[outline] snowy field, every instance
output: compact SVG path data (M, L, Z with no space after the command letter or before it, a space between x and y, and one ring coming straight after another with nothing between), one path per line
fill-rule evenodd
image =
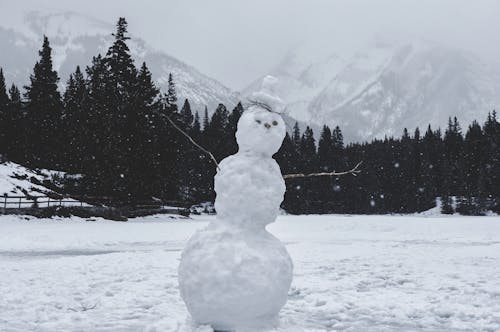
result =
M280 331L500 331L500 217L349 216L282 216L268 229L285 242L295 264L294 279L287 304L281 312ZM0 216L0 332L23 331L211 331L206 327L193 329L177 288L177 268L181 251L185 242L195 230L205 225L209 217L182 220L161 216L143 218L125 223L104 221L68 220L25 220L18 217Z

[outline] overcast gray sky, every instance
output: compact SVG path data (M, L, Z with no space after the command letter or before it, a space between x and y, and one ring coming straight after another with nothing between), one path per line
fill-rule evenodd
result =
M250 0L246 1L238 0L88 0L26 0L20 1L0 0L0 20L9 19L11 11L46 9L57 11L73 11L89 15L114 24L118 16L127 16L130 31L135 35L140 36L154 46L196 67L203 72L219 80L234 89L239 89L267 71L290 49L305 41L317 40L329 45L330 49L352 47L364 43L377 36L399 39L422 37L473 51L489 60L500 59L500 0L494 0ZM311 48L310 52L318 51Z

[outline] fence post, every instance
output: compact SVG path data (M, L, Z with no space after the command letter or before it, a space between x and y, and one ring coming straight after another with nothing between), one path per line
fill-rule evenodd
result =
M21 202L22 198L20 196L19 198L19 208L21 208Z
M50 207L50 197L48 197L47 204L48 204L47 207Z
M7 200L7 196L8 195L4 196L4 209L6 209Z

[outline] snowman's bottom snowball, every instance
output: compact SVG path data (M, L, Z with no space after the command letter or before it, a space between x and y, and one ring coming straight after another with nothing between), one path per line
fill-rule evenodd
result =
M258 234L246 232L233 233L214 227L200 231L191 238L183 252L179 269L179 280L181 295L194 321L199 324L209 324L216 330L232 330L240 328L258 327L273 323L287 299L287 295L292 279L292 262L285 248L281 242L265 230L260 230Z

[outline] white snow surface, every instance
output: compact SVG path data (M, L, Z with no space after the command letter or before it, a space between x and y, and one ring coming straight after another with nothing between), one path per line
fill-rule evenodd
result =
M313 216L279 216L276 222L268 226L269 231L284 242L294 261L294 278L287 303L280 313L278 331L500 331L500 217L418 216ZM193 327L177 287L177 270L180 254L187 240L196 230L204 228L214 217L197 217L193 219L174 219L167 216L154 216L135 219L125 223L75 218L69 219L26 219L15 216L0 216L0 328L1 332L34 331L148 331L210 332L210 327Z

